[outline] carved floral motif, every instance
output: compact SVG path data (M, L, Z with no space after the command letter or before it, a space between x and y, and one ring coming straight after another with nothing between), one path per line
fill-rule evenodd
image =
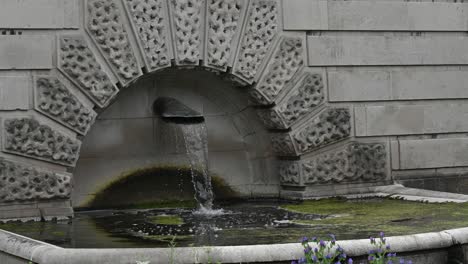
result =
M166 19L164 15L164 7L163 0L126 0L127 6L131 14L131 18L135 27L141 43L144 55L151 70L155 70L163 67L170 66L170 60L167 42L168 29L166 25Z
M226 69L231 53L231 47L233 38L239 25L240 13L244 0L209 0L208 7L208 11L209 25L207 33L208 34L207 53L208 53L207 60L208 65L222 69Z
M70 92L66 86L55 77L50 76L46 77L38 77L36 80L36 108L37 110L46 114L61 123L82 134L86 133L94 119L96 115L92 110L86 107Z
M71 182L71 178L69 175L56 173L17 163L0 158L0 202L13 202L35 200L62 199L66 199L70 198L71 191L72 187Z
M118 6L115 0L87 0L88 18L87 25L91 35L119 77L126 83L139 75L139 68L135 56L132 51L126 30L123 24L120 8Z
M3 132L4 148L5 151L21 155L46 160L52 162L68 165L74 165L79 155L80 143L79 141L68 137L59 132L55 131L49 126L41 124L33 118L13 118L4 120L4 134Z
M275 100L281 91L291 80L295 74L304 63L303 58L303 43L301 38L286 37L282 39L277 51L272 59L273 62L268 66L266 75L261 79L258 85L254 89L262 96L254 95L252 98L256 100L257 103L265 105L272 104Z
M60 43L60 57L59 66L65 74L79 86L81 90L93 100L97 104L101 107L106 106L114 96L118 93L118 89L112 84L108 76L102 69L100 65L97 61L94 55L83 38L78 36L62 36Z
M174 34L177 60L179 64L187 64L196 65L201 58L200 50L202 34L201 32L202 18L203 0L170 0L172 7L172 14L175 33Z
M279 29L278 20L278 2L274 0L252 0L247 25L244 31L244 36L241 45L240 50L235 68L233 73L251 84L264 58L272 44L274 39L277 34Z

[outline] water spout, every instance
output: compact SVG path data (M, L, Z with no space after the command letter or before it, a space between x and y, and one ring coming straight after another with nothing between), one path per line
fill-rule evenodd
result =
M169 97L160 97L154 101L153 107L154 113L159 116L164 120L170 122L179 124L180 123L199 123L204 122L204 116L196 110L190 108L176 99Z
M192 180L195 192L195 198L199 204L200 210L211 210L213 205L213 192L208 167L208 149L206 128L203 115L197 111L190 108L174 98L166 97L160 97L154 102L153 109L155 114L167 122L178 124L179 127L182 131L184 139L186 151L190 161L190 165L192 176ZM196 173L197 170L201 173Z

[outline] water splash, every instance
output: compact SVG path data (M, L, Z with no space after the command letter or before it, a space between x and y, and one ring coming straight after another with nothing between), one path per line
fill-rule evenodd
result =
M207 133L205 123L196 123L194 124L181 124L180 126L183 133L187 154L189 158L193 183L195 191L195 198L199 205L199 212L210 213L213 209L213 201L214 197L212 189L211 178L208 171L208 154ZM201 173L196 173L198 171Z

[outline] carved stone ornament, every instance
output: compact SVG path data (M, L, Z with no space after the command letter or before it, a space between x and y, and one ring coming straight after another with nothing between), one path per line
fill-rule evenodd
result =
M168 25L166 20L163 0L125 0L133 23L137 32L140 41L143 54L150 70L156 70L165 67L170 66L170 59L168 45L169 45L167 37L169 32Z
M241 14L241 10L246 1L242 0L208 0L208 27L207 32L208 36L207 51L207 65L223 70L228 66L228 63L231 56L231 48L234 36L238 28L240 28L239 22Z
M39 159L70 166L73 166L78 158L80 147L80 141L68 137L46 125L41 124L36 120L32 118L12 118L4 120L3 129L4 151L16 154Z
M239 53L233 73L242 79L249 83L252 83L256 74L260 66L272 44L279 30L279 25L278 2L274 0L252 0L247 20L247 24L245 30L244 30Z
M204 0L170 0L172 11L172 17L174 28L174 38L177 63L180 64L197 65L201 58L202 60L200 51L202 38L202 12L204 5Z
M79 101L58 78L50 76L42 76L36 78L35 85L35 108L39 111L83 135L87 132L90 126L94 120L96 115L92 110L88 108Z
M303 57L304 51L303 42L302 38L294 37L284 37L281 41L272 59L272 63L267 68L267 72L261 79L257 86L254 88L261 96L257 94L252 96L252 97L258 104L267 105L274 103L280 93L291 80L299 69L304 63Z
M65 199L69 199L72 190L71 177L70 175L57 173L10 161L0 157L0 203L9 202L19 202L35 200Z
M259 110L258 113L260 118L267 127L271 129L288 129L300 118L313 111L323 104L325 99L323 81L320 74L305 73L299 82L280 104L270 109L264 110Z
M108 76L103 70L85 41L81 36L62 36L60 40L60 48L59 67L67 77L68 77L94 102L101 107L105 107L118 92L118 89L113 85Z
M109 61L113 69L120 78L125 85L140 74L138 64L131 48L127 33L122 20L121 11L117 4L116 0L87 0L87 26L91 36L96 42L98 46L103 53L105 58Z
M302 182L307 185L316 184L371 182L385 181L387 176L387 151L385 145L380 143L372 143L368 144L358 143L352 143L340 149L321 154L306 160L296 161L286 161L281 163L280 173L282 184L290 184L297 185Z

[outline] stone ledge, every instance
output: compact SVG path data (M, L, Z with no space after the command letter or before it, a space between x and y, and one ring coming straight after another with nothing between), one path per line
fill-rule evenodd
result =
M263 245L184 248L169 248L101 249L65 249L9 232L0 229L0 251L37 263L57 264L70 263L91 264L100 263L104 260L110 263L133 263L137 261L149 261L153 264L160 263L169 263L171 255L175 256L175 263L204 263L210 260L215 262L226 263L247 263L289 261L297 259L303 256L303 247L298 243ZM455 245L466 244L468 235L468 227L437 232L402 236L388 237L387 242L392 245L392 251L401 254L410 255L426 250L447 249ZM348 256L353 257L365 256L369 250L374 249L367 238L357 240L345 240L336 242L344 249ZM415 260L414 263L422 263Z

